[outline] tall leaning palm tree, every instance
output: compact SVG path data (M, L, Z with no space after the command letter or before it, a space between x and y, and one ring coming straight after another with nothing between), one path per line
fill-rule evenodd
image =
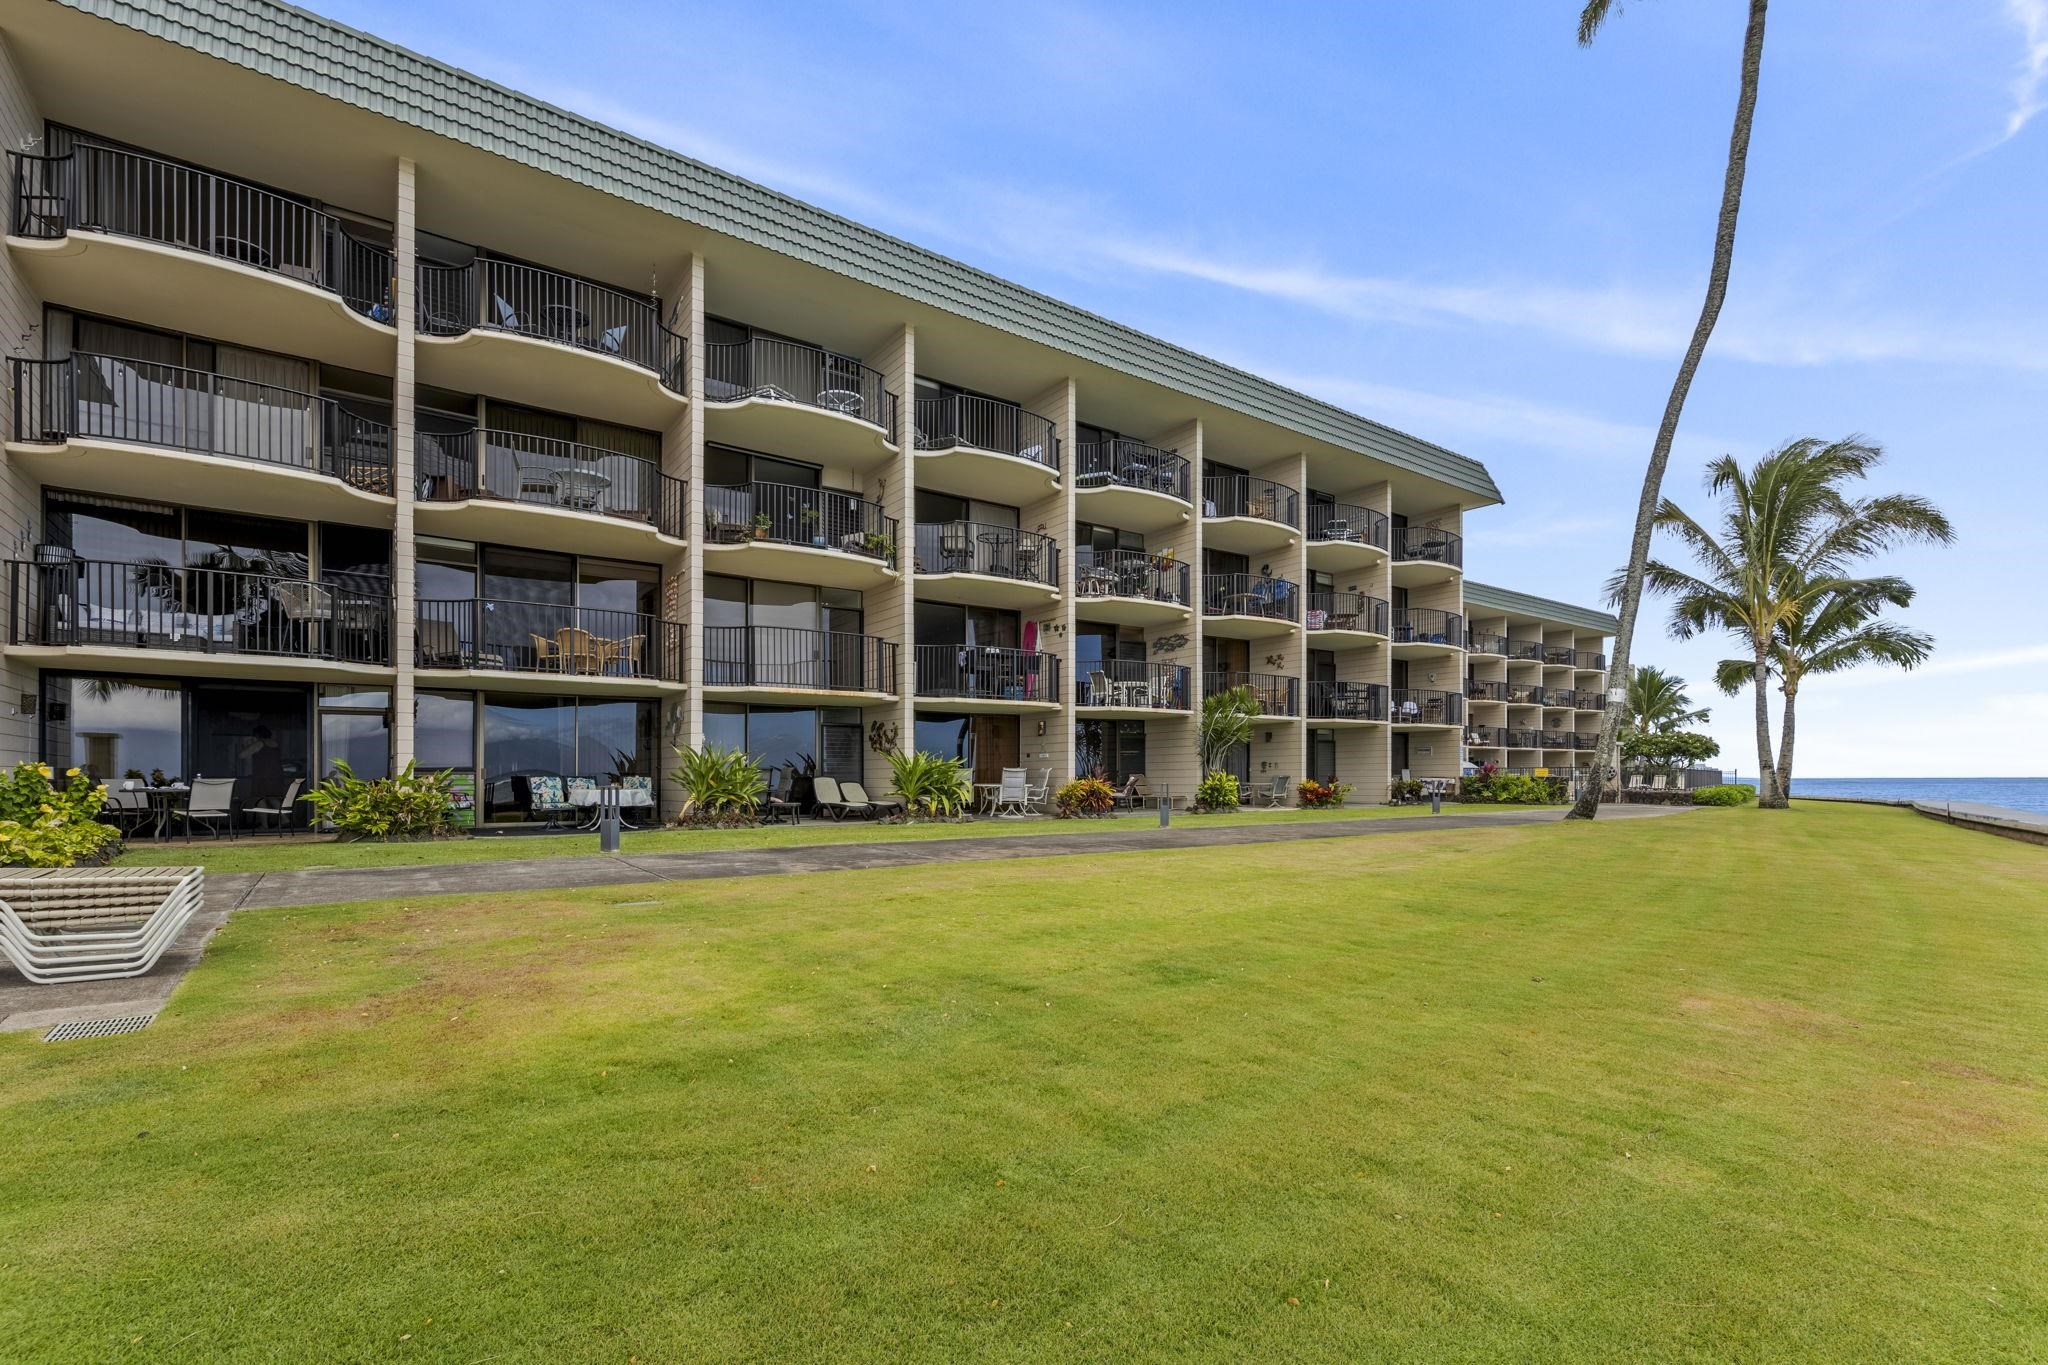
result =
M1694 708L1684 679L1653 666L1642 666L1632 670L1628 680L1627 725L1639 734L1668 733L1693 722L1705 720L1710 713L1706 708Z
M1855 577L1858 562L1904 540L1946 543L1954 536L1946 517L1924 498L1900 493L1853 499L1842 490L1865 477L1883 458L1882 448L1854 436L1831 443L1803 437L1768 453L1747 471L1731 456L1722 456L1708 466L1707 488L1724 503L1717 536L1667 498L1655 521L1688 548L1701 569L1696 573L1653 559L1644 568L1649 588L1675 597L1671 633L1681 640L1718 628L1748 645L1749 680L1753 689L1761 807L1782 808L1787 801L1771 746L1768 685L1781 642L1799 636L1833 596L1873 605L1898 594L1896 579ZM1624 586L1618 574L1609 590L1618 596Z
M1730 139L1706 295L1690 341L1670 390L1643 480L1631 546L1618 600L1618 625L1610 660L1614 677L1628 678L1631 647L1640 607L1649 550L1662 499L1661 488L1683 407L1726 297L1759 82L1764 41L1767 0L1748 0L1748 19L1741 63L1738 96ZM1595 753L1595 771L1603 777L1614 770L1617 732L1624 722L1625 693L1610 687ZM1618 0L1586 0L1579 19L1578 42L1590 46L1610 14L1621 9ZM1567 817L1574 819L1596 818L1602 782L1588 783Z
M1809 602L1800 616L1782 624L1770 652L1769 673L1777 679L1783 700L1775 778L1778 790L1789 798L1793 773L1797 701L1802 681L1808 676L1831 674L1866 665L1889 665L1909 670L1926 661L1933 649L1932 637L1880 617L1885 606L1906 607L1913 599L1916 590L1903 579L1888 576L1864 580L1855 590L1837 589ZM1716 669L1716 685L1731 695L1753 680L1753 666L1749 660L1722 660Z

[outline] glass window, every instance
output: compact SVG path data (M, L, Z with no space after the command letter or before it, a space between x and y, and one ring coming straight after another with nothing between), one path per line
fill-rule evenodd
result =
M321 579L346 590L372 596L387 596L390 590L391 562L391 532L382 528L323 523L320 527Z
M584 701L578 706L576 774L612 780L629 775L652 776L656 750L654 732L658 704L651 701Z
M45 674L42 684L42 759L61 772L76 765L101 782L117 782L133 773L147 779L155 769L168 777L183 777L183 693L178 682L158 679Z
M86 495L51 493L46 501L46 531L49 542L70 548L79 559L123 563L153 563L175 565L184 562L179 509L168 506Z
M807 760L815 760L818 754L818 716L815 710L755 707L748 714L747 749L765 769L792 763L801 771Z
M386 712L323 711L319 718L322 777L335 773L337 760L346 762L356 777L367 779L385 778L391 774L390 723Z
M522 820L529 817L528 779L534 776L575 776L575 703L571 700L543 697L488 696L484 699L483 722L487 820Z
M706 705L703 721L706 745L728 750L747 748L746 713L745 707Z
M187 531L186 560L188 566L269 573L292 577L308 577L308 526L304 523L266 517L193 508L186 512Z
M324 709L386 710L389 706L389 693L379 690L356 690L341 686L325 686L320 689L319 705Z
M589 609L651 615L656 614L660 575L658 567L645 564L622 563L595 559L583 559L579 565L578 606Z
M475 763L474 741L475 695L470 693L419 692L416 696L415 753L420 770L471 769Z
M257 687L238 682L232 685L196 684L189 689L190 707L189 754L194 777L233 777L236 781L235 796L245 804L270 802L281 798L292 779L311 780L308 690L302 687Z

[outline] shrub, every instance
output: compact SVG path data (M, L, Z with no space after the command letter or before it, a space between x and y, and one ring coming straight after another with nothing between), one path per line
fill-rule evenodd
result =
M54 781L54 771L47 765L24 762L15 765L0 778L0 866L63 867L104 862L119 848L120 831L95 819L104 804L106 789L75 768L69 769L61 786Z
M972 784L964 759L927 753L894 751L887 755L896 792L905 802L907 813L910 817L951 818L962 815L972 803Z
M1226 771L1216 770L1208 773L1198 785L1191 809L1197 812L1211 813L1237 809L1240 801L1240 789L1237 777Z
M316 786L303 798L320 817L346 836L357 839L426 839L453 833L456 803L452 775L447 771L419 775L413 762L394 777L370 780L357 777L348 763L336 759L334 775Z
M1297 790L1298 806L1308 809L1335 808L1342 805L1345 798L1353 788L1348 784L1334 782L1326 784L1310 779L1299 784Z
M679 763L670 776L684 797L676 823L684 825L744 825L756 822L760 802L766 790L766 780L753 757L742 749L726 749L710 744L701 749L677 748Z
M1055 814L1061 818L1096 817L1107 815L1114 807L1115 789L1102 779L1093 776L1074 780L1062 786L1054 796Z
M1389 797L1390 803L1401 804L1421 800L1423 793L1423 785L1419 779L1395 780L1390 783Z
M1569 780L1562 776L1541 777L1500 772L1497 768L1467 777L1461 783L1459 800L1468 802L1492 804L1561 804L1567 799Z
M1756 790L1745 784L1722 784L1697 789L1692 792L1692 804L1699 806L1726 807L1742 805L1756 800Z
M1620 752L1629 766L1656 769L1687 767L1710 760L1719 754L1721 748L1712 737L1703 733L1678 731L1644 734L1627 729L1619 737Z

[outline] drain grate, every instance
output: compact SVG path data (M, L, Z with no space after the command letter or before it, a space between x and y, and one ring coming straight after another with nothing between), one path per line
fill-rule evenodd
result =
M154 1013L101 1019L69 1022L53 1026L45 1035L43 1041L52 1042L118 1035L140 1031L152 1022L154 1017Z

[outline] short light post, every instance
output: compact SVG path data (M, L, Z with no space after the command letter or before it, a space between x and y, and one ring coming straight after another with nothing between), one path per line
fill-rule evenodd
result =
M1159 825L1162 829L1170 827L1170 787L1162 786L1158 799L1158 807Z

